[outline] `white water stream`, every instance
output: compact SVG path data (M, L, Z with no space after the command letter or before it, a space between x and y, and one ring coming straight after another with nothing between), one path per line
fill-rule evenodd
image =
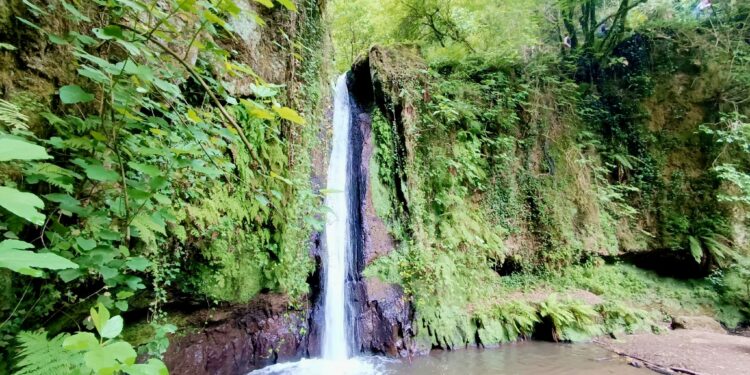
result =
M374 357L356 357L353 348L353 333L347 315L351 315L353 310L347 291L347 277L353 272L351 232L351 210L358 207L351 207L349 194L352 174L350 170L350 141L351 111L345 73L338 78L334 93L334 103L332 149L328 168L326 206L330 209L327 215L325 232L326 248L323 263L324 274L323 289L324 296L323 309L324 318L321 344L322 358L306 359L297 362L277 364L252 372L253 375L299 374L312 375L375 375L382 374L382 366L390 360Z
M346 82L346 73L338 78L335 92L333 122L333 141L327 179L328 194L324 203L330 210L327 215L325 235L326 243L326 253L324 263L325 280L323 285L324 297L324 319L322 347L322 357L327 360L346 360L350 355L348 345L351 333L347 333L346 315L349 302L346 291L346 279L350 261L348 254L351 248L350 233L350 214L348 193L350 182L348 166L350 138L349 133L351 119L348 88Z

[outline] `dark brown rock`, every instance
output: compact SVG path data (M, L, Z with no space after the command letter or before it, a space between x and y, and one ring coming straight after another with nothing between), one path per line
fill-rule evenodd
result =
M170 346L165 356L165 361L171 374L210 375L232 375L245 374L249 371L282 361L295 360L306 356L308 322L307 311L291 309L286 298L279 295L260 295L247 305L231 307L219 310L202 310L192 314L189 319L190 325L204 325L194 332L170 339Z
M357 281L353 288L354 298L358 305L358 312L356 320L358 342L361 351L392 356L409 356L414 352L412 322L413 308L398 285L387 284L375 279L362 279L361 271L379 257L389 255L396 247L396 242L391 236L386 225L376 212L373 201L370 167L376 146L372 136L372 122L368 110L374 107L371 103L361 103L363 99L368 100L363 91L373 91L370 80L351 77L350 84L371 86L365 87L357 87L352 89L354 103L352 107L353 123L352 128L355 135L353 147L356 154L354 159L359 165L358 171L359 215L361 221L360 244L356 248L362 253L356 254L358 273Z

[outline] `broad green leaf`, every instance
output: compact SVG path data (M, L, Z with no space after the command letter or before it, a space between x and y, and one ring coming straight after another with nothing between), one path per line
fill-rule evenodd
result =
M301 125L305 125L305 119L300 116L297 112L290 108L286 107L274 107L274 109L278 115L282 118L297 124Z
M34 224L39 225L43 225L45 220L45 215L38 211L44 207L44 202L34 194L22 192L14 188L2 186L0 189L0 206L14 214L25 219Z
M97 306L90 309L90 313L91 319L98 332L101 334L104 324L110 319L110 314L106 307L102 304L98 302Z
M89 239L85 239L80 237L76 237L76 242L81 249L85 251L89 251L95 248L97 244L95 240Z
M105 73L100 70L95 68L88 65L84 65L78 69L78 73L82 76L86 77L98 83L104 83L109 82L109 77Z
M45 148L23 140L8 137L0 138L0 162L12 160L28 160L51 159L51 156L47 154Z
M0 49L12 50L16 50L16 47L10 44L6 43L0 43Z
M80 86L76 85L68 85L60 88L59 93L60 98L63 104L70 104L85 103L90 101L94 99L94 95L83 90Z
M147 259L143 257L133 257L135 258L128 259L126 263L126 266L130 269L134 271L145 271L151 264L151 262Z
M90 332L80 332L76 334L68 337L64 340L63 344L63 348L70 351L86 351L91 350L99 346L99 342L94 334Z
M87 367L94 371L95 374L114 374L118 367L120 367L120 363L116 359L114 353L112 353L105 347L101 347L88 351L84 355L84 362Z
M169 373L167 368L165 364L160 360L151 358L144 364L136 364L131 366L124 370L127 374L132 375L168 375Z
M268 8L273 8L274 5L272 1L270 0L255 0L256 2L261 4L267 7Z
M117 337L122 331L123 327L123 320L121 316L117 315L109 319L104 325L100 334L102 337L110 339Z
M124 342L115 342L115 343L108 345L104 347L110 353L119 361L124 364L134 364L137 355L131 344Z
M78 268L78 265L65 258L55 254L49 253L36 253L32 251L24 250L34 247L30 244L22 241L14 240L6 240L0 243L0 266L22 274L36 277L40 277L44 274L39 269L51 269L55 270L73 268Z
M93 180L104 182L113 182L118 181L119 177L118 173L112 170L107 169L102 165L98 163L90 164L80 160L78 160L73 162L84 168L87 177Z
M93 29L94 34L99 38L103 40L120 39L124 39L123 32L119 26L115 25L109 25L103 28L97 28Z
M162 172L157 166L139 163L132 162L128 162L128 165L135 170L145 174L151 177L161 176Z
M296 12L297 10L297 8L293 0L277 0L277 2L281 4L286 8L291 11Z
M47 199L52 202L59 203L60 209L74 213L79 214L84 212L83 208L80 204L81 202L68 194L57 193L49 194L43 196Z
M122 290L122 291L117 292L116 297L119 299L126 299L132 297L134 294L134 292L126 290Z
M277 91L270 87L265 85L260 85L250 84L250 87L254 94L258 97L265 98L269 98L277 95Z

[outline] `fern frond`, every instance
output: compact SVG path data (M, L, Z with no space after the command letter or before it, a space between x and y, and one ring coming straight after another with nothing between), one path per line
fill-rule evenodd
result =
M75 353L65 350L62 345L64 340L68 335L66 334L60 334L49 340L46 332L32 332L22 331L17 337L20 348L18 352L19 360L16 365L16 370L13 375L32 375L67 374L72 373L74 369L79 368L82 364L82 357L79 353Z
M72 193L74 180L76 178L81 178L81 175L69 170L50 163L30 163L24 171L28 179L28 183L35 183L42 181L49 183L49 184L67 192L68 193Z
M17 130L26 130L29 128L26 124L29 118L22 114L17 106L7 101L0 99L0 122L7 124L8 126Z
M701 262L703 254L703 250L701 244L698 239L697 239L693 236L688 236L690 251L696 262L699 263Z

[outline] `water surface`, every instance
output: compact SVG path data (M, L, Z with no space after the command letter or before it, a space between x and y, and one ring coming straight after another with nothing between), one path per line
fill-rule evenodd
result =
M504 345L493 349L472 349L452 351L433 351L430 355L417 357L410 360L394 360L381 357L359 357L342 360L307 359L298 362L279 364L255 371L251 374L276 375L438 375L489 375L512 374L585 375L603 374L632 375L653 374L649 370L635 368L629 365L619 356L593 344L558 344L543 342L528 341Z
M470 375L525 374L575 375L614 374L623 375L650 374L648 370L635 368L627 364L623 358L593 344L559 344L527 341L504 345L494 349L471 349L448 352L444 351L433 351L430 355L416 358L410 363L406 360L386 364L383 374L394 375L436 375L451 374Z

